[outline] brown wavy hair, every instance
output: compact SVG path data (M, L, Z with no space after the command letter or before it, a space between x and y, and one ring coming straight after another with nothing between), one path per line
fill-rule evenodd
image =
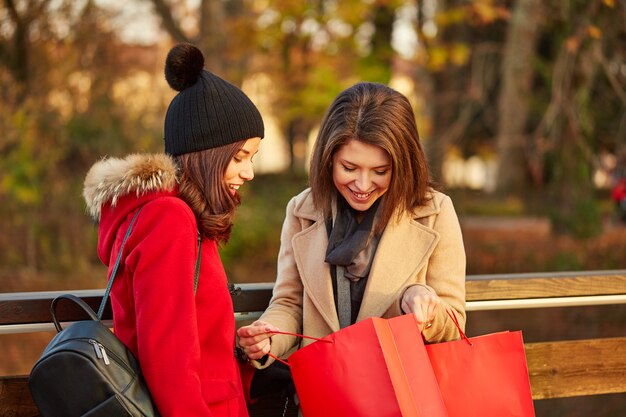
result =
M353 140L376 146L386 151L392 162L392 175L389 189L381 198L381 211L377 229L382 230L396 211L399 217L403 211L413 212L414 208L424 204L429 198L428 187L435 187L431 180L427 161L420 140L412 107L406 97L392 88L379 83L361 82L343 91L336 97L323 118L311 158L309 182L314 203L317 209L322 210L326 219L332 216L331 205L338 193L333 183L332 170L333 155L340 147Z
M238 195L232 195L224 181L224 175L230 162L247 141L241 141L215 148L184 154L174 157L179 171L179 197L185 201L191 208L197 220L199 231L208 238L214 239L221 244L227 243L231 233L235 211L240 202Z

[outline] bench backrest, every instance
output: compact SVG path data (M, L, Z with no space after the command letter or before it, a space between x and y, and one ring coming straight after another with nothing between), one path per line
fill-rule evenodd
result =
M588 272L469 276L466 282L466 293L468 317L468 326L472 326L472 313L477 312L607 305L626 305L626 270ZM623 334L617 337L532 342L525 344L533 397L537 400L599 394L626 393L626 338ZM50 302L62 292L0 293L0 332L18 332L51 329ZM0 415L15 416L36 416L37 412L29 393L25 376L0 376ZM254 318L254 313L262 311L267 306L272 294L272 283L262 284L240 284L242 291L233 297L235 312L243 318ZM281 415L285 405L261 400L250 409L251 416ZM62 321L73 321L85 319L83 312L69 304L59 305L58 314ZM95 309L99 306L103 291L99 290L73 291ZM103 319L111 319L110 305L105 311ZM288 404L286 415L293 415L293 406Z

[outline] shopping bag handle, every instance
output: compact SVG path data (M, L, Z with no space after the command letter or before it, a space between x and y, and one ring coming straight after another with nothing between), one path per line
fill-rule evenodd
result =
M459 332L461 339L465 340L470 346L473 346L471 342L461 328L457 317L454 311L446 308L446 312L448 315L452 320L456 327Z
M268 331L268 333L275 334L287 335L304 338L327 343L333 343L333 341L331 340L309 336L299 334L295 333L287 332L276 330L270 330L272 331ZM288 362L268 352L267 355L280 362L288 366L292 366Z
M267 332L269 333L276 334L287 335L304 338L313 340L317 341L321 341L327 343L333 343L333 341L326 339L303 335L295 333L286 332L278 330L271 330Z

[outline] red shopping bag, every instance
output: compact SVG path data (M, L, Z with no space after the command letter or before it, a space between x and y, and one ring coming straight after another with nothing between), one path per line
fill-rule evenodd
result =
M307 417L448 417L423 342L414 314L389 319L371 318L347 327L293 353L288 359L303 415Z
M454 315L447 312L456 324L462 338L456 341L427 345L426 349L442 395L444 399L449 417L535 417L524 346L521 331L507 331L469 338L462 332Z

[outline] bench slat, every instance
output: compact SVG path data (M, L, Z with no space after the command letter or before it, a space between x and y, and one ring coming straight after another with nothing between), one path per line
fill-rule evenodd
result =
M17 376L4 376L0 378L0 416L23 417L32 417L39 416L39 412L33 402L27 382L27 377Z
M557 273L553 275L543 274L523 274L472 276L466 282L466 301L499 300L562 297L607 295L626 294L626 271L616 271L578 274L574 273Z
M534 399L545 399L604 394L621 393L626 392L626 337L550 342L529 343L525 346L532 391Z
M500 275L468 276L466 282L466 301L506 300L538 298L626 294L626 270L577 273L508 274ZM67 291L0 294L0 325L40 323L51 322L50 305L53 298ZM234 312L246 312L263 311L267 306L272 295L272 283L262 284L239 284L243 291L233 296ZM79 309L68 303L60 303L58 312L61 321L74 321L84 319L85 315ZM97 311L104 290L83 290L71 292L83 299ZM111 319L112 314L109 304L103 316L106 320Z
M0 378L0 416L21 417L39 417L39 412L32 399L28 385L28 380L26 376L4 376ZM297 409L293 400L289 401L286 405L285 400L268 398L259 400L248 407L249 411L251 417L273 417L278 416L293 417L297 417Z
M626 392L626 337L553 342L527 343L525 346L532 391L534 400ZM16 417L32 417L38 414L30 396L26 376L8 377L0 377L0 415L10 415ZM263 400L250 407L252 417L282 415L284 402ZM290 403L288 415L294 414L294 406Z
M103 290L88 290L86 291L66 291L37 293L3 294L0 295L0 325L24 324L39 323L48 323L52 322L52 316L50 310L51 302L56 296L70 292L75 295L80 297L93 309L97 312L102 298ZM88 318L84 311L74 304L69 302L61 301L57 307L57 314L61 321L70 321L83 320ZM112 314L109 302L103 314L103 319L112 319Z

